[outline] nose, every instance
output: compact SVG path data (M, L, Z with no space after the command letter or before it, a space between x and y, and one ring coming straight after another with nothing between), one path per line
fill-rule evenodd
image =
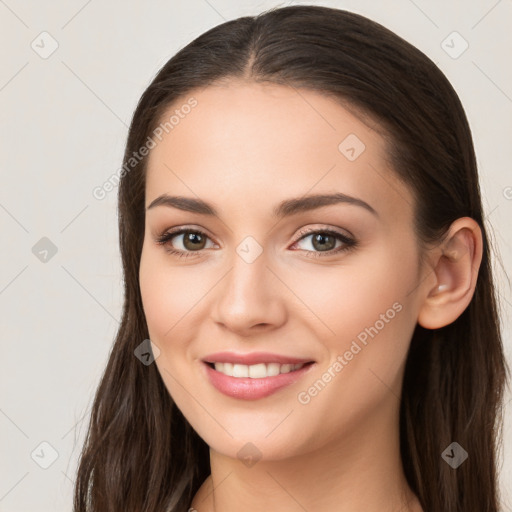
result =
M240 336L249 336L258 331L276 329L285 323L287 318L286 293L291 294L270 266L264 250L253 262L248 262L236 253L230 261L231 266L217 286L212 313L213 320L224 328L234 332Z

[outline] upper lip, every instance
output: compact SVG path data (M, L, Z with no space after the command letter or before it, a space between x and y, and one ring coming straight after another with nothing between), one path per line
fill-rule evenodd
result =
M252 365L262 363L296 364L303 363L314 362L313 360L271 353L259 352L245 353L247 354L239 353L229 352L218 352L207 356L203 358L203 361L210 363L225 362L236 364Z

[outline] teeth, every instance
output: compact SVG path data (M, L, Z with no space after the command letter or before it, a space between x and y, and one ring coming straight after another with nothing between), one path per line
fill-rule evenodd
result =
M220 372L226 375L241 378L262 378L275 376L281 373L288 373L299 369L303 367L305 363L292 364L266 363L261 363L253 365L234 364L225 362L227 363L215 363L215 370Z

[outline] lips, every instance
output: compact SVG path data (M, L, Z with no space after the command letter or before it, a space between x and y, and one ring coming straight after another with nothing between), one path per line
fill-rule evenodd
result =
M316 363L304 364L301 368L285 373L281 373L277 375L257 378L245 377L236 377L227 375L211 367L209 363L203 361L201 365L203 371L210 384L220 392L229 397L244 400L256 400L264 398L273 394L282 389L292 385L299 380L303 378L316 367Z
M261 352L245 353L247 354L230 352L225 351L211 354L202 359L207 363L224 363L241 364L249 366L261 363L298 364L315 362L314 360L306 358L300 358L278 354Z

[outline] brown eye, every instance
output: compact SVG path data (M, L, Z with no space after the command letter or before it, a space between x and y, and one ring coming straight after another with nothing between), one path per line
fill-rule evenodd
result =
M206 242L206 238L201 235L200 233L196 232L185 232L183 235L183 243L184 247L188 250L200 250L204 248Z
M314 257L334 255L356 247L358 242L342 234L332 230L324 230L306 231L301 232L302 237L294 244L300 249L305 250L307 254ZM301 243L308 239L312 240L308 243L304 243L303 247L299 247Z
M336 238L333 236L328 234L326 235L321 233L313 234L312 240L312 244L315 249L323 251L324 250L329 250L333 249L336 245Z
M157 237L156 242L160 245L164 246L167 251L172 254L183 257L192 256L194 252L199 252L205 249L206 244L210 239L206 234L198 230L184 229L177 230L163 233L161 236Z

